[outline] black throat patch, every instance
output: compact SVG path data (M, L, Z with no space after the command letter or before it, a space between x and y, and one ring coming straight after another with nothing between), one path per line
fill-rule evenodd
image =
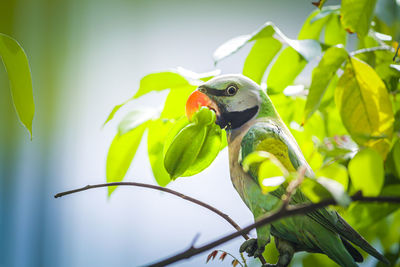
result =
M241 111L235 112L228 112L223 108L219 107L220 109L220 116L218 116L216 123L218 125L223 129L225 128L230 129L235 129L240 127L252 118L257 114L259 108L258 106L254 106L254 107Z

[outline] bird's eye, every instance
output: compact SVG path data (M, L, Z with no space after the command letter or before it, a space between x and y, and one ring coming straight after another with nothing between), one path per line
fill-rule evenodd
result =
M235 95L237 91L237 87L233 86L235 85L231 85L227 87L226 91L227 95L231 96Z

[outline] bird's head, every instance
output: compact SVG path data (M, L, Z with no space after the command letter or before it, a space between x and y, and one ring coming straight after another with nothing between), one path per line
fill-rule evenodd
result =
M257 115L261 107L260 86L245 76L238 74L230 75L222 75L214 78L199 86L190 96L186 104L186 113L189 118L190 119L196 111L200 109L201 106L205 106L215 111L217 118L216 122L221 128L225 128L229 130L238 128Z

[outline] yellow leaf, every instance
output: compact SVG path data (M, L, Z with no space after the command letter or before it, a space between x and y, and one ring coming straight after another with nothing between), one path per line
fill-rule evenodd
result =
M355 58L351 58L350 62L347 65L344 72L339 81L335 93L335 101L338 108L344 125L354 140L360 145L373 148L385 158L389 150L391 138L392 138L394 117L391 102L386 88L383 82L374 70L366 63Z

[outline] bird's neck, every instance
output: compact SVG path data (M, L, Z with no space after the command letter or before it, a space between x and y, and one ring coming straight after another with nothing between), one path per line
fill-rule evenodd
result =
M259 91L259 92L261 100L260 109L258 113L257 118L267 117L274 118L278 118L279 116L271 100L266 93L262 90Z

